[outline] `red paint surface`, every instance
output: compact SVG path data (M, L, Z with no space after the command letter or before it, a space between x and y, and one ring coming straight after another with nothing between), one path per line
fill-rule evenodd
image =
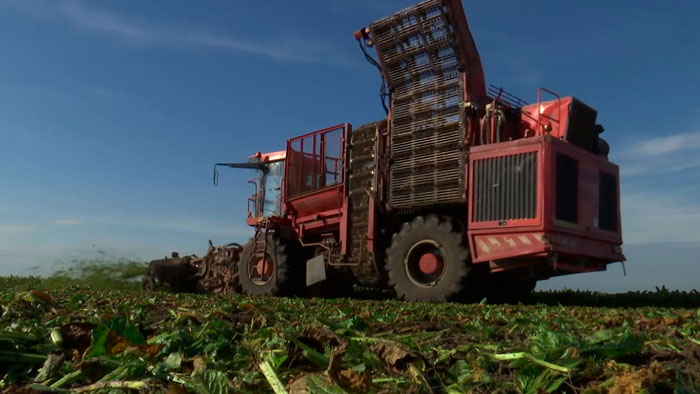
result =
M421 256L419 263L419 267L422 273L429 275L433 275L442 271L443 265L443 261L441 257L436 255L432 253L426 253Z
M546 135L474 147L470 148L469 189L474 189L474 161L486 158L504 156L517 153L538 152L537 185L537 208L535 218L502 222L475 222L473 214L474 205L473 194L470 193L467 236L473 262L477 263L508 259L537 256L541 261L547 261L556 255L558 259L568 260L581 271L601 269L599 265L591 264L589 270L574 263L586 260L603 264L625 260L620 248L622 242L618 211L618 231L609 231L598 228L595 223L598 212L598 175L601 170L619 177L619 167L605 159L552 136ZM577 160L579 164L578 205L578 223L567 223L557 220L553 214L556 201L554 178L557 153L562 153ZM618 186L618 204L619 208L619 190Z

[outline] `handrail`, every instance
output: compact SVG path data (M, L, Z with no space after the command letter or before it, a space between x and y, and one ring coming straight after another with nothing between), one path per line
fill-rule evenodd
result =
M561 118L561 107L560 102L561 98L557 93L545 88L538 88L537 122L537 126L538 128L542 127L542 133L548 133L552 130L547 130L542 126L541 119L542 116L554 122L559 123ZM545 92L555 97L556 97L558 114L556 119L542 113L543 112L541 107L542 101L542 92Z
M500 96L499 101L505 104L511 108L518 108L523 107L529 104L529 103L515 95L507 91L501 87L498 87L490 83L488 89L488 93L491 97Z
M262 216L262 206L261 202L262 196L259 192L258 182L260 179L260 177L255 177L248 180L248 183L254 185L254 194L248 198L248 217L254 217L251 213L250 204L252 200L255 204L255 217L259 212Z

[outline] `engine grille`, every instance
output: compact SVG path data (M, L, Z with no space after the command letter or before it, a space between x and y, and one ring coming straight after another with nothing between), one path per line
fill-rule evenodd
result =
M393 208L408 208L439 203L464 202L464 128L461 113L463 98L463 84L459 69L458 44L453 26L449 23L449 11L440 0L430 0L409 8L372 24L370 28L373 34L377 51L386 73L387 82L392 92L391 109L391 132L390 203Z
M474 161L474 208L473 216L475 222L527 219L536 217L537 185L537 152L523 153L484 159Z

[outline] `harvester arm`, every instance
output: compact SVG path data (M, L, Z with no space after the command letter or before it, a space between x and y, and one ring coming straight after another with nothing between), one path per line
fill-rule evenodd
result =
M245 163L216 163L214 167L213 176L213 182L215 186L218 184L218 175L217 166L223 166L231 168L237 168L258 169L263 171L263 172L267 171L267 166L261 163L254 163L247 162Z

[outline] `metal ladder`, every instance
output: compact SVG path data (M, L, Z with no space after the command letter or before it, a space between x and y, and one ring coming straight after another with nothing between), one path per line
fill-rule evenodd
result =
M264 221L262 227L257 231L254 239L253 250L253 255L256 266L260 260L266 261L266 254L268 245L269 223L270 222ZM250 274L251 266L252 265L248 264L249 275ZM262 231L263 235L261 240L259 235Z

